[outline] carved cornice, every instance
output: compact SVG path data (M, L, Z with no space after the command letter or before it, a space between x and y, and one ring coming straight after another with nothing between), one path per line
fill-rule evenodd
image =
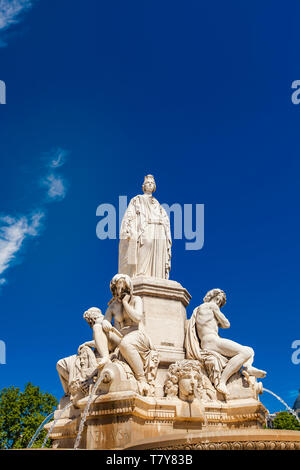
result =
M230 441L228 442L200 443L188 444L190 445L185 444L165 447L153 447L152 450L300 450L300 442L284 441Z
M187 290L179 283L175 281L145 277L137 277L132 279L133 285L133 290L135 295L144 296L156 297L169 299L181 301L185 307L190 303L191 296Z
M252 427L235 429L208 429L195 433L191 432L187 435L183 434L179 435L168 435L141 440L134 445L130 445L126 446L126 450L144 450L148 449L155 450L271 450L296 449L300 450L300 432L296 431L281 430L259 429Z

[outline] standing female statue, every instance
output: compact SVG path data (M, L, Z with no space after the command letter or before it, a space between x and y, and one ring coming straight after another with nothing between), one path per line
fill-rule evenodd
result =
M142 276L146 276L158 278L168 279L171 263L171 242L170 222L166 211L151 194L157 189L153 175L147 175L144 179L143 189L144 195L138 195L131 200L123 218L120 233L119 256L119 273L127 274L131 277Z

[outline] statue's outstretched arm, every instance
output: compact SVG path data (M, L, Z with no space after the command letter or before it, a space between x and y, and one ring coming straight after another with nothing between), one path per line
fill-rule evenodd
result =
M230 328L230 322L220 310L218 306L214 304L213 308L214 314L220 327L225 329L226 328Z

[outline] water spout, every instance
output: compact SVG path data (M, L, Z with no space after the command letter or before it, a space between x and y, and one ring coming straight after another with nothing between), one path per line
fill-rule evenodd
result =
M88 399L88 401L83 414L80 424L77 436L75 441L74 448L76 450L78 450L81 438L81 435L83 431L84 426L92 401L94 397L94 394L98 387L102 378L102 376L100 376L97 380L93 387Z
M287 409L291 414L293 414L299 423L300 425L300 419L297 414L292 408L288 406L284 400L273 392L269 390L264 387L263 390L263 391L267 392L279 400Z
M44 426L50 418L54 415L55 411L54 411L51 413L46 417L38 428L37 430L30 441L27 447L28 449L31 448L38 436L42 430Z
M71 407L73 403L71 402L69 402L59 413L57 417L53 422L45 438L41 448L44 448L49 437L56 423L60 418L65 410L66 410L70 407Z

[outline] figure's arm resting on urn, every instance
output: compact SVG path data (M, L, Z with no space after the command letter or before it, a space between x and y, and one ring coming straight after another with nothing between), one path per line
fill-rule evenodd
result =
M143 314L143 308L142 299L138 296L137 295L134 299L134 307L130 306L128 302L128 297L130 296L126 296L123 300L123 305L126 311L126 312L132 321L138 323L142 320Z
M230 328L230 322L220 310L218 306L215 304L213 307L214 314L217 321L220 327L225 329Z

